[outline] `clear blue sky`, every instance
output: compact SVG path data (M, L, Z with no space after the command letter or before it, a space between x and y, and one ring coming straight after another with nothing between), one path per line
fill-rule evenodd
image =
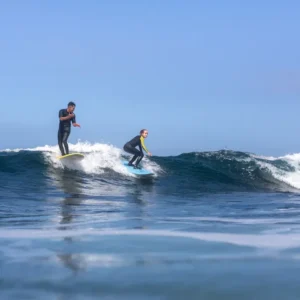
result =
M300 1L238 1L128 0L111 1L89 0L82 1L70 0L12 0L0 2L0 94L1 108L0 131L0 148L15 147L31 147L57 143L58 110L65 107L70 99L77 103L77 120L82 126L81 130L73 129L69 142L83 141L111 143L120 147L143 127L150 129L147 144L154 154L173 154L190 151L217 150L226 147L230 149L251 151L260 154L278 155L300 151L300 32Z

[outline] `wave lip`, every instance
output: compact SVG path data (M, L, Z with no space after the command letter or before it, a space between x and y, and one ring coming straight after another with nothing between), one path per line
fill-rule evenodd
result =
M297 192L300 187L300 155L296 154L277 158L271 157L270 158L256 155L249 153L235 151L221 150L223 151L201 152L185 153L178 156L165 158L159 161L162 166L172 170L174 174L184 177L188 180L193 180L194 185L206 183L210 182L216 186L218 185L220 189L226 191L229 189L238 191L257 190L281 191L286 192Z

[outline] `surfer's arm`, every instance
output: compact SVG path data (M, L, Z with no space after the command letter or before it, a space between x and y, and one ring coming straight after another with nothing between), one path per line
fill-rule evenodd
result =
M144 143L144 139L142 136L140 139L141 143L141 147L143 148L145 152L149 154L150 153L151 154L147 148L146 147Z
M76 124L76 115L74 113L73 119L72 117L71 121L73 125Z
M60 117L60 120L63 121L69 120L71 117L72 116L67 116L65 117Z
M74 116L71 121L72 121L72 125L75 127L81 127L80 124L76 123L76 117L74 113Z
M65 121L70 119L74 117L74 115L72 114L69 115L64 117L63 114L63 110L60 110L59 113L59 117L60 121Z

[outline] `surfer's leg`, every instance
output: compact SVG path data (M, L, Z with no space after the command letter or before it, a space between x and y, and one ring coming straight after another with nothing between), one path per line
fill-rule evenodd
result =
M58 143L61 154L63 157L65 154L65 152L63 146L62 139L63 135L61 131L59 129L58 134Z
M123 149L128 153L129 153L134 155L130 161L129 161L128 165L131 165L132 166L134 161L140 156L140 151L137 149L128 144L126 144Z
M129 166L133 166L134 161L138 158L138 156L136 153L129 162L128 164Z
M69 149L67 141L70 134L70 132L66 131L63 132L62 142L64 146L65 150L65 154L69 154Z
M137 149L135 148L134 147L135 153L132 159L130 160L129 165L133 165L133 163L134 163L136 159L138 159L137 163L135 165L136 168L143 157L143 153Z
M144 156L143 152L138 151L140 152L140 154L135 165L136 168L138 168L139 163L140 163Z

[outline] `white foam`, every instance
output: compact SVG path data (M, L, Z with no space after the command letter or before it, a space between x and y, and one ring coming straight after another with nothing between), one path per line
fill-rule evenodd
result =
M25 151L42 152L47 162L48 163L55 168L69 168L83 171L90 174L102 174L107 168L123 175L135 177L134 175L128 172L121 162L123 154L127 155L120 149L112 145L97 143L92 144L88 142L79 142L75 144L69 143L70 152L74 152L85 153L85 158L81 161L77 163L71 163L59 161L57 158L60 154L58 146L53 146L47 145L34 148L22 148L1 150L1 152L16 152ZM145 157L143 160L143 166L157 175L162 170L159 166Z

